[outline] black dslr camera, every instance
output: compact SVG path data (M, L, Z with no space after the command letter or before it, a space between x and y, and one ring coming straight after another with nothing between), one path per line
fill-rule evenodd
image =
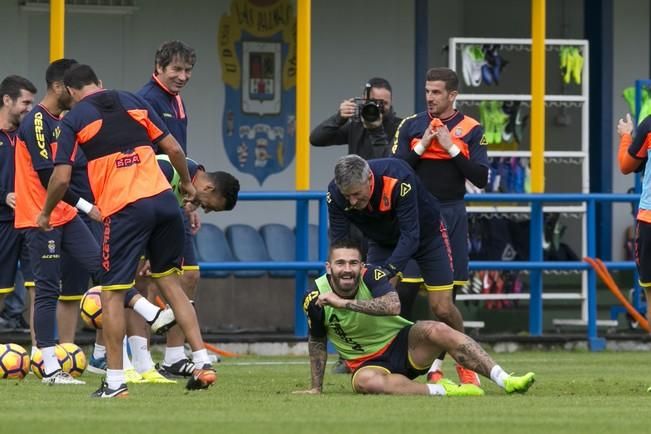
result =
M371 84L366 82L364 90L364 98L354 98L353 102L357 105L353 119L358 121L362 120L367 123L372 123L378 121L384 110L384 100L370 99Z

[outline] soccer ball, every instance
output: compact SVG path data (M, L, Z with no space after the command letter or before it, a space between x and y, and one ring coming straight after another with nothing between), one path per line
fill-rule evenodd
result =
M80 347L73 343L66 343L59 345L66 350L69 355L71 359L71 370L66 372L70 373L74 377L78 377L82 375L85 370L87 366L87 360L85 355L83 351Z
M100 296L101 292L101 287L99 286L89 288L83 296L80 303L80 314L83 321L88 327L96 329L102 329L102 309Z
M0 377L4 379L23 379L29 371L29 356L25 349L19 345L10 343L11 344L6 344L0 345Z
M62 370L66 372L70 372L72 368L72 361L71 357L65 349L60 345L56 345L55 352L60 366ZM42 354L39 349L35 349L32 355L31 362L31 369L34 374L39 378L43 378L45 366L42 358Z

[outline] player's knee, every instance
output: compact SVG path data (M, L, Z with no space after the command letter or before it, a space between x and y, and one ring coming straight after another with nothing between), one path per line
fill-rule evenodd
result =
M424 328L428 337L429 337L432 342L437 342L442 340L446 338L452 330L450 326L440 321L423 321L416 324Z
M183 289L186 294L191 299L193 298L200 278L200 272L197 270L184 270L181 280Z
M432 305L432 311L436 316L438 320L446 322L452 315L452 311L454 307L451 303L443 302Z
M370 371L363 370L355 374L354 381L354 388L357 393L366 394L374 394L383 393L383 376L374 372Z

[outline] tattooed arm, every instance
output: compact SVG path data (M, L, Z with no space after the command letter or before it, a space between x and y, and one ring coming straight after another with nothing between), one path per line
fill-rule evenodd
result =
M326 338L310 337L308 343L308 347L310 359L311 373L311 389L316 393L320 393L322 390L324 376L327 359Z
M399 298L396 291L391 291L381 296L367 300L347 299L342 298L333 292L331 292L319 295L318 302L319 305L330 305L336 308L345 309L375 316L386 316L399 315L401 307Z
M295 394L321 394L327 358L327 351L326 347L327 337L327 331L325 325L323 308L317 304L319 291L315 290L306 294L304 300L303 308L307 316L309 332L308 345L308 349L310 358L311 378L311 388L307 390L303 390L292 392Z

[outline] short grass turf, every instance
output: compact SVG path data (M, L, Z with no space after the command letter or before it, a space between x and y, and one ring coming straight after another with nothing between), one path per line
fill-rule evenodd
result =
M353 394L350 385L350 376L327 372L323 394L319 396L293 395L291 391L309 388L309 366L305 357L242 357L223 360L218 366L218 383L208 391L185 392L183 380L175 385L130 385L128 399L96 400L87 396L100 385L100 376L84 374L85 386L45 386L31 374L24 381L0 380L0 398L1 406L0 433L163 433L312 433L392 433L501 433L649 433L648 410L651 403L651 393L645 392L651 384L651 356L644 352L540 352L492 354L505 369L519 374L531 371L536 372L536 382L527 395L507 395L487 379L482 380L487 396L476 398L453 398L418 396L365 396ZM450 379L457 380L452 361L446 360L445 372Z

